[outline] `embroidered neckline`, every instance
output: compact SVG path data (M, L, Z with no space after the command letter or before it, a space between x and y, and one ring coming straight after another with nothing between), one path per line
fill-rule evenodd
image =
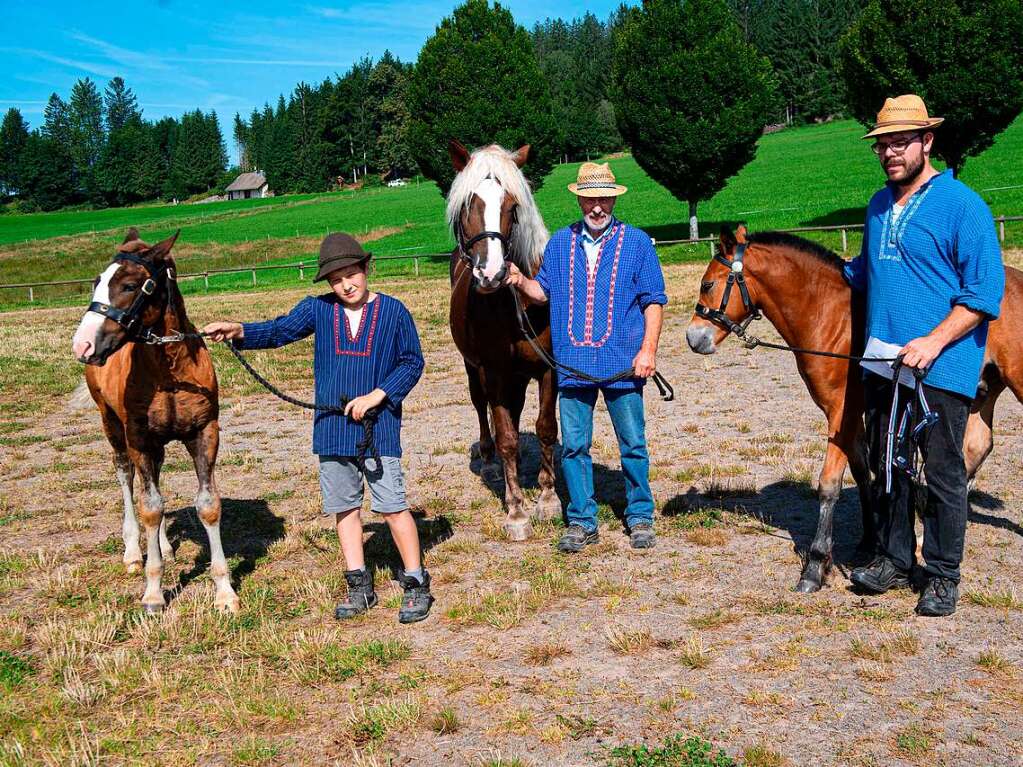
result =
M570 245L569 272L569 304L567 333L572 346L600 348L608 341L613 329L613 318L615 287L618 267L624 238L624 224L615 224L617 231L610 232L609 236L601 242L592 271L587 268L587 280L584 334L583 340L577 340L574 334L575 282L574 275L577 256L577 239L583 225L579 228L573 227ZM603 337L598 341L593 341L593 320L596 282L605 245L616 238L618 238L613 259L608 296L608 307L606 331Z
M367 311L366 311L368 304L373 302L366 302L360 309L359 323L357 329L354 334L352 333L349 318L347 314L347 307L340 307L345 310L345 320L344 325L346 338L349 343L355 344L361 335L364 327Z
M364 350L343 348L341 336L341 305L339 301L334 304L334 322L335 350L337 355L370 356L372 348L381 302L378 297L373 300L371 316ZM346 317L344 321L346 345L356 346L360 339L366 326L366 306L364 306L358 330L353 339Z

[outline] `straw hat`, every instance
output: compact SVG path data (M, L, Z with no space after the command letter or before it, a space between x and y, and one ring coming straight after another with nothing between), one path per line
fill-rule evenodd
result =
M873 129L863 137L864 139L890 133L914 130L925 130L935 128L943 122L944 118L929 116L925 103L920 97L914 94L907 94L892 98L888 98L879 112Z
M627 192L627 187L617 184L616 179L608 163L600 164L585 161L579 168L577 182L568 185L568 190L574 194L585 197L609 197L618 196Z

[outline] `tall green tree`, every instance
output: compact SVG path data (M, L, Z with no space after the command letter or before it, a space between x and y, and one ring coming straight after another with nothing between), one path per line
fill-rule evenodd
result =
M631 9L616 33L613 66L613 98L619 129L640 166L677 198L689 203L690 238L698 238L697 203L713 196L725 183L754 157L757 141L776 103L775 86L769 62L744 40L743 32L722 0L644 0L642 8Z
M132 119L118 128L111 131L102 152L97 169L97 181L105 202L112 206L122 206L156 198L160 193L162 182L159 150L154 140L153 130L140 119Z
M211 111L208 116L199 109L183 114L174 139L167 190L175 197L184 197L214 189L227 165L227 156L216 113Z
M22 159L29 136L28 126L18 109L12 107L7 111L0 126L0 195L13 195L17 193L20 187L20 176Z
M29 206L45 211L54 210L74 202L72 169L72 160L69 150L58 141L35 131L29 135L23 153L19 173L19 195Z
M94 83L87 77L77 81L72 89L69 103L70 151L74 166L74 175L79 187L78 192L91 201L99 201L100 196L95 171L105 140L102 99Z
M70 153L71 141L71 127L68 106L57 93L52 93L44 110L44 123L42 129L42 135L57 142Z
M131 89L127 87L123 79L118 76L111 79L105 91L104 98L107 129L111 133L134 121L141 121L142 113L138 105L136 96Z
M913 92L923 97L931 114L945 117L945 123L938 129L934 152L958 174L969 157L978 155L993 144L994 138L1014 120L1023 106L1023 5L1017 0L871 0L841 43L840 62L852 112L864 125L872 124L886 97Z
M446 149L451 138L471 147L494 143L513 149L524 144L531 144L529 160L523 170L535 188L541 186L558 153L559 131L547 82L538 66L529 32L516 24L510 12L496 2L492 7L487 0L468 0L443 21L422 48L409 86L408 105L410 115L409 146L424 175L436 181L445 196L455 175Z

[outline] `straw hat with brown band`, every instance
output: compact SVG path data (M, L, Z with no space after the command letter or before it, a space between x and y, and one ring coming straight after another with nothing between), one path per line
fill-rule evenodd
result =
M914 131L931 130L944 122L944 118L938 117L930 117L925 104L921 97L914 94L907 94L892 98L887 98L883 106L879 112L873 129L861 138L871 138L885 134L907 131Z
M576 183L568 184L568 190L574 194L584 197L613 197L621 195L627 192L627 187L617 184L616 179L608 163L599 164L591 162L584 162L579 169Z

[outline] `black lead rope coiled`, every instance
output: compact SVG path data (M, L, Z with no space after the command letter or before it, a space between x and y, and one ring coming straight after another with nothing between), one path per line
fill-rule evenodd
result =
M349 401L342 398L338 405L329 405L303 401L283 392L258 373L231 341L225 339L224 344L231 352L247 372L261 385L279 399L305 409L345 416L345 408ZM375 407L366 411L361 422L364 434L362 439L357 443L355 461L364 474L366 470L365 463L367 456L377 461L377 467L381 466L380 456L374 440L375 427L379 414L379 408Z
M923 382L929 372L928 368L913 368L915 383L913 395L906 403L900 417L898 412L900 383L899 379L903 365L901 354L893 364L893 393L885 446L885 492L890 495L895 471L902 471L915 481L919 481L920 467L917 460L917 453L927 433L939 420L939 415L930 408L923 389Z

